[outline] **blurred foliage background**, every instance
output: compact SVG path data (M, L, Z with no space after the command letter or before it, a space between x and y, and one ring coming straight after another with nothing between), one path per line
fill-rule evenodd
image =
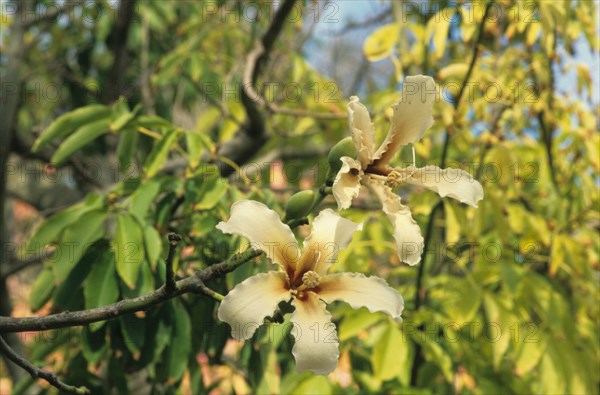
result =
M419 223L427 242L425 256L417 268L399 264L389 222L382 219L375 198L365 193L344 216L367 224L333 268L382 276L405 297L404 323L399 326L383 315L335 304L332 309L340 340L340 367L328 377L295 373L288 324L264 326L251 342L235 343L227 325L216 320L216 301L191 294L145 312L82 328L10 336L10 343L36 364L55 370L68 383L89 386L95 393L426 393L598 393L599 383L599 196L598 3L593 1L468 1L297 2L276 37L268 37L278 5L268 1L170 1L72 2L31 0L2 3L2 110L0 152L2 205L0 315L22 316L96 307L148 292L163 284L168 231L184 235L185 247L176 261L179 275L216 263L245 247L244 241L213 231L236 199L257 199L282 213L288 196L301 189L318 188L324 182L329 147L349 134L345 106L348 96L358 93L373 115L379 139L387 132L391 105L399 99L404 75L427 74L435 77L441 93L434 110L435 125L416 147L417 162L464 168L484 185L485 197L477 210L414 188L399 191ZM2 393L54 393L4 361L0 367ZM264 263L244 266L211 287L223 293L250 275L267 269ZM253 81L263 102L244 103L244 79ZM252 61L261 41L270 57ZM73 244L71 255L52 252ZM410 161L408 151L396 163ZM322 207L336 205L330 197Z

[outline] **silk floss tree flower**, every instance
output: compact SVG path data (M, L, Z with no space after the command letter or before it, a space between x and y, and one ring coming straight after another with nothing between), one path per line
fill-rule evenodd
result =
M368 111L356 96L351 97L348 106L349 123L353 142L357 152L357 158L341 157L342 165L334 180L332 191L340 210L349 208L353 199L358 196L362 186L366 186L373 191L380 201L384 212L392 223L400 260L410 265L416 265L420 259L425 244L418 225L412 216L409 208L401 203L401 199L392 189L402 184L418 185L436 192L442 197L448 196L474 207L483 197L483 188L468 172L453 168L442 169L436 166L416 167L413 147L413 164L404 168L390 168L390 162L400 149L407 144L417 142L433 124L432 110L436 95L435 81L430 77L421 75L407 77L404 82L402 98L393 106L393 114L389 131L381 145L376 148L374 127Z
M278 214L260 202L245 200L233 203L229 220L218 224L217 228L226 234L238 234L248 239L253 247L263 250L271 261L279 265L279 270L255 275L235 286L225 297L218 310L218 318L232 326L232 335L236 340L249 339L267 316L273 315L281 301L290 301L294 309L291 316L295 341L292 351L298 371L311 371L318 374L327 374L335 369L339 356L337 333L326 305L337 300L345 301L354 308L366 307L372 312L380 311L388 314L400 323L404 304L400 294L379 277L369 277L355 273L328 273L330 266L337 260L338 252L349 244L355 231L360 230L362 226L340 216L330 209L322 210L313 221L311 234L304 240L301 250L290 227L280 221Z

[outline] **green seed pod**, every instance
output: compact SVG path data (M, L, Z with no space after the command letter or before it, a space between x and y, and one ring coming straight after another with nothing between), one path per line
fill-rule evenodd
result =
M310 212L313 206L315 199L315 193L311 190L303 190L291 196L287 204L285 213L285 217L286 221L303 218L307 216Z
M342 165L341 158L347 156L355 159L357 155L357 151L351 137L346 137L337 143L330 151L328 156L329 168L327 175L327 181L332 182L339 171Z

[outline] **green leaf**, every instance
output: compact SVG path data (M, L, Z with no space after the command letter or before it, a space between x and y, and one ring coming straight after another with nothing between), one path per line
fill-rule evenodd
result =
M194 211L211 209L219 203L228 190L228 183L217 174L211 174L202 174L186 181L186 201L192 203Z
M135 289L140 270L144 257L143 238L141 229L137 222L132 215L116 215L116 232L113 247L116 257L116 265L118 274L129 288Z
M536 338L537 339L517 339L521 342L518 353L515 359L515 372L519 375L525 375L537 366L546 349L546 344L542 341Z
M104 105L91 105L74 110L61 116L52 122L38 138L33 145L32 150L34 152L38 151L52 141L58 138L63 137L71 133L80 127L92 121L108 117L111 109Z
M141 350L145 341L145 320L137 317L135 314L127 314L120 317L119 318L120 329L127 349L132 353L135 360L139 360L141 354Z
M123 298L134 298L151 292L156 289L154 276L151 270L148 262L144 259L140 267L139 273L135 287L132 289L125 285L122 285L121 289L121 293Z
M121 133L117 150L117 157L119 161L120 169L122 173L126 171L132 163L135 153L138 148L139 133L135 130L126 130Z
M461 323L469 322L473 319L481 304L482 300L482 294L480 289L466 279L456 279L451 281L453 282L446 285L447 296L443 303L448 316L454 321Z
M179 136L179 132L175 130L172 130L165 135L162 139L156 142L144 166L144 171L147 177L152 177L162 168L168 156L170 150L177 140Z
M155 179L151 179L146 181L139 187L136 190L131 196L130 209L130 213L136 217L141 222L143 222L148 211L154 199L160 191L161 184L159 180Z
M435 48L434 55L436 59L441 59L444 54L447 41L450 24L454 11L448 14L448 9L442 9L428 21L426 36L429 39L433 39L433 44Z
M400 30L400 24L394 23L380 27L368 36L363 45L363 53L368 60L372 62L384 59L391 55L394 47L399 38Z
M344 341L357 336L362 332L366 332L368 328L378 322L382 319L380 315L371 313L365 307L357 310L348 309L343 316L344 318L339 326L339 340Z
M403 335L396 325L389 325L374 348L371 357L371 361L375 378L384 381L394 379L392 378L403 376L405 372L410 372L409 343L403 339ZM409 383L403 382L404 386Z
M141 115L137 118L136 123L148 129L164 128L173 126L169 121L159 116L155 115Z
M211 151L214 149L214 144L208 136L197 131L186 131L185 136L187 149L189 156L189 164L192 169L196 168L199 164L202 157L202 153L206 150Z
M180 300L172 300L173 311L173 317L171 338L171 342L166 351L166 362L169 382L176 382L180 380L186 370L188 363L188 357L191 351L191 322L187 311Z
M454 208L453 205L447 201L444 201L444 205L446 216L446 244L453 244L457 243L460 239L461 233L461 227L459 219L458 221L457 209Z
M119 299L119 290L117 278L115 272L115 256L113 251L107 249L101 252L101 256L94 264L90 273L84 281L84 286L85 308L90 309L114 303ZM100 325L92 324L92 331L102 326L103 322Z
M27 243L27 251L32 251L39 252L48 244L59 240L60 234L66 227L74 222L84 214L94 209L99 209L102 205L102 198L98 195L92 194L87 197L85 201L77 204L55 214L50 217L44 222L40 226L35 233Z
M54 283L54 276L52 272L51 268L48 267L43 269L41 273L38 276L32 287L32 289L29 298L29 305L32 311L35 312L42 308L50 298L52 294L56 287Z
M425 338L422 343L424 351L428 355L427 359L432 361L439 367L445 378L448 382L452 382L453 376L453 366L451 357L448 354L439 344L434 341L430 339Z
M298 394L315 395L317 394L322 395L326 395L333 394L333 390L332 386L327 378L323 376L311 375L299 383L299 385L293 389L291 393Z
M61 282L65 280L70 272L75 266L89 246L104 235L104 224L107 214L105 210L94 210L84 214L73 223L65 229L61 240L53 257L53 271L57 282Z
M162 250L162 242L161 237L159 233L154 227L150 225L146 225L143 230L144 236L145 250L147 258L153 269L155 269L158 261L159 261Z
M126 100L122 99L114 103L110 125L110 129L114 134L120 131L130 123L135 117L136 113L140 109L139 105L134 111L129 111Z
M484 298L484 304L489 325L488 328L490 331L499 332L490 336L495 340L491 342L493 353L493 357L492 361L495 369L499 369L501 363L510 344L511 336L509 335L510 331L508 324L510 316L506 310L495 300L493 295L486 294Z
M62 142L51 158L51 162L57 165L61 164L69 158L74 153L87 144L109 131L109 119L100 119L82 126Z
M83 284L85 279L89 274L94 264L101 255L101 252L109 248L109 244L106 240L102 239L90 245L72 270L68 274L66 278L62 283L58 285L57 290L53 296L53 304L65 310L80 310L84 308Z
M565 393L566 385L566 378L565 376L568 372L567 367L563 365L566 361L562 356L555 351L550 344L542 356L540 366L540 376L539 383L540 387L537 392L544 394L558 393L557 394Z
M92 331L89 326L82 329L82 343L83 347L82 351L84 356L89 363L93 365L101 361L105 354L108 349L108 344L105 331Z

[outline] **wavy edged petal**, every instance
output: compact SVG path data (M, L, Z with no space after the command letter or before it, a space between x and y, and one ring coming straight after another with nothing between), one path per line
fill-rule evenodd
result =
M221 303L218 310L218 316L219 320L226 322L232 327L232 335L236 340L249 339L263 322L264 318L274 313L279 302L290 299L291 295L289 289L287 289L288 283L286 275L280 272L270 271L272 272L263 273L250 277L233 288L225 297Z
M296 339L292 351L296 361L296 370L300 372L308 370L316 374L324 375L330 373L337 367L339 352L336 328L331 319L331 315L326 309L325 303L313 292L308 291L303 299L295 299L291 302L295 308L290 319L293 325L292 333Z
M362 230L362 223L358 224L342 217L331 209L325 209L319 213L317 217L313 220L311 233L305 240L303 246L303 253L298 266L297 273L302 274L308 270L312 270L316 272L320 275L324 275L330 266L337 261L339 251L347 247L352 239L354 232Z
M394 112L389 131L384 141L374 155L374 165L379 167L387 165L394 157L401 147L409 143L413 143L421 139L425 132L433 125L434 121L432 116L433 104L436 98L436 86L434 80L428 76L419 75L415 76L409 76L404 79L402 97L393 107Z
M295 260L299 254L299 246L291 230L287 225L282 223L277 213L269 208L265 205L259 202L248 200L242 200L234 203L231 208L231 214L228 221L219 223L216 228L227 234L236 234L245 237L251 242L251 246L264 251L269 258L275 263L279 264L286 272L292 272L295 266Z
M386 213L394 228L394 237L396 241L398 255L400 260L412 266L420 262L424 246L424 240L419 226L412 216L409 208L401 203L400 196L396 195L389 187L380 182L371 180L368 184L378 197L382 204L383 210Z
M480 183L473 178L470 174L462 170L453 168L447 168L443 170L436 166L426 166L424 168L416 168L411 177L407 179L408 183L421 186L438 193L442 197L451 197L471 206L477 208L477 202L483 199L484 195L483 189Z
M352 96L347 106L349 119L349 123L352 134L353 141L358 151L358 157L364 168L369 164L375 151L375 135L374 126L367 108L360 102L358 96Z
M360 162L357 161L349 157L341 157L342 166L335 179L332 188L332 192L338 205L338 210L343 210L350 207L353 199L357 197L360 191L362 175L363 173Z
M388 314L398 322L402 321L401 315L404 308L404 302L402 297L396 290L389 286L385 280L379 277L374 276L368 277L359 273L340 273L329 275L322 277L320 283L317 293L319 297L328 303L338 300L344 301L356 309L364 306L372 312L382 311Z

